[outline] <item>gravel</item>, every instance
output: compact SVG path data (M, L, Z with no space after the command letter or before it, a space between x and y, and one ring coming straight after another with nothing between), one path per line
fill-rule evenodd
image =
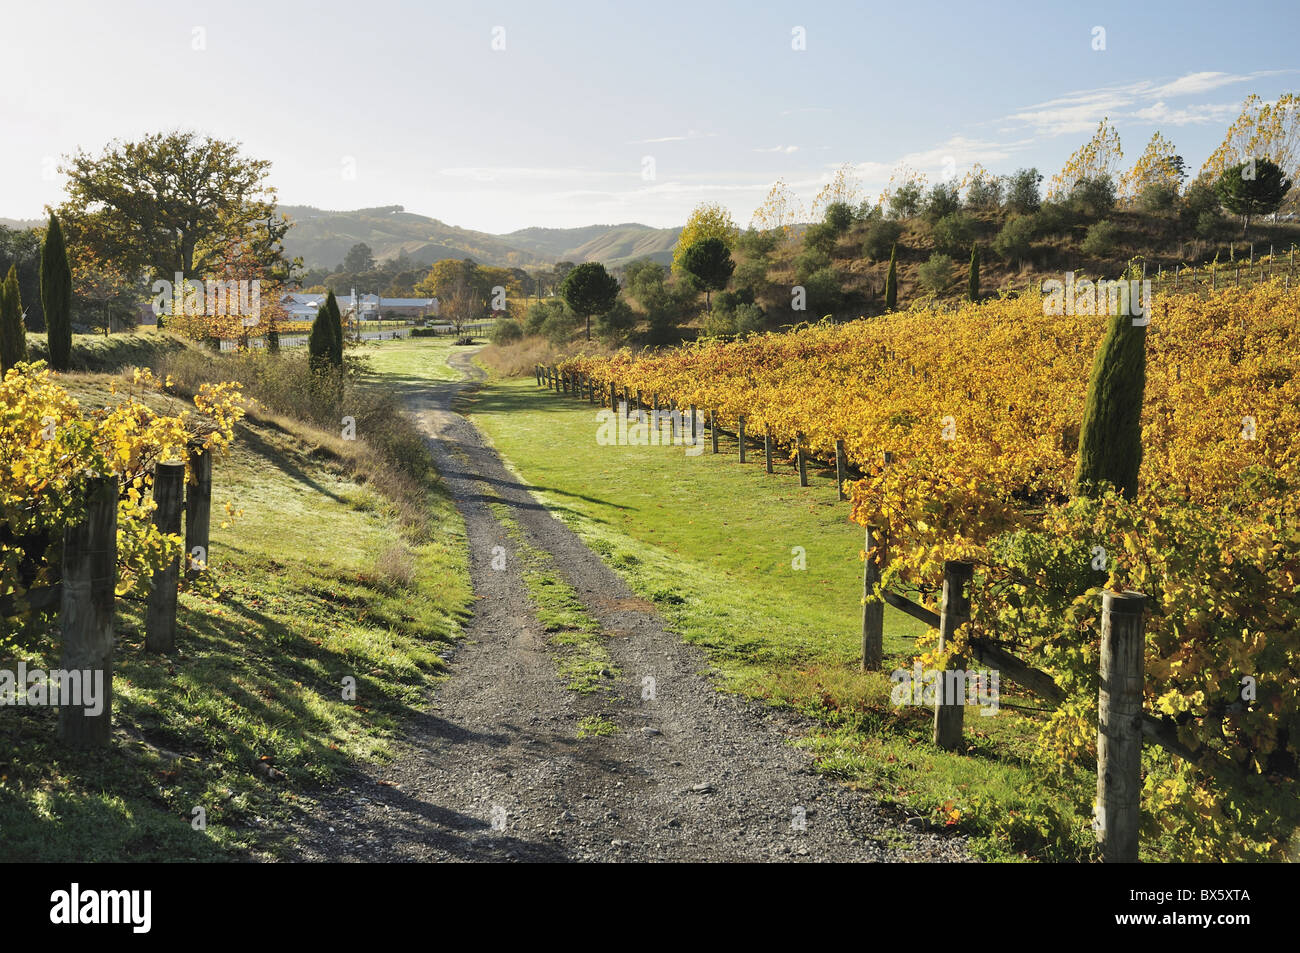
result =
M800 716L717 691L707 678L707 659L666 629L650 603L637 597L576 535L541 506L508 470L470 422L450 409L462 382L432 382L411 407L427 436L440 471L467 525L475 603L461 643L449 656L451 676L438 684L426 709L409 719L397 759L384 766L364 766L336 788L303 799L306 808L294 823L297 845L281 851L280 859L316 861L970 861L963 837L931 831L921 818L908 819L813 771L809 754L789 744L807 735L812 723ZM611 660L621 673L599 697L578 695L563 688L544 631L530 606L513 542L487 506L486 486L501 499L534 548L545 551L604 632ZM578 722L598 714L620 726L619 733L577 739ZM452 359L468 378L482 377L463 350ZM494 546L507 550L506 570L491 569Z

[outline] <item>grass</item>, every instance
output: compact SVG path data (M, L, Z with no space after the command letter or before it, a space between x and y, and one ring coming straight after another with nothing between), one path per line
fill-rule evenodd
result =
M447 358L456 349L451 336L437 336L364 343L353 352L366 358L374 374L387 385L401 387L417 387L425 380L458 380L461 375L447 364Z
M180 597L178 653L166 658L143 653L142 605L122 598L118 605L113 744L104 752L78 755L59 748L52 709L4 709L0 717L0 860L219 860L275 851L282 837L276 831L304 790L337 777L357 762L387 759L402 718L423 699L442 668L439 651L456 637L470 597L463 526L450 501L435 481L425 488L434 531L422 542L406 542L395 504L356 480L333 454L321 452L321 434L277 420L241 425L234 449L214 466L214 517L209 580ZM108 377L70 374L63 380L85 405L108 402ZM57 635L47 629L28 642L22 657L31 665L57 665ZM207 828L197 831L191 824L196 806L203 808ZM347 677L355 679L356 699L343 697ZM229 500L238 515L223 518L221 506Z
M549 555L528 544L520 527L509 515L505 504L497 501L489 504L495 516L516 544L517 557L522 565L521 575L529 594L530 601L556 653L553 658L558 673L568 690L584 695L607 692L620 671L612 662L605 643L607 636L598 622L585 609L574 590L553 568ZM593 733L584 731L580 725L579 738ZM484 485L485 494L492 492Z
M73 334L72 339L71 366L72 370L107 372L126 366L152 367L162 355L199 346L169 333L153 328L143 328L136 331L109 335L97 334ZM48 360L46 334L29 332L26 336L29 360Z
M537 389L531 378L488 382L468 402L469 413L537 496L614 567L637 593L654 601L673 629L709 655L720 688L798 710L816 719L820 727L804 740L824 772L940 825L969 833L976 851L992 859L1082 860L1090 855L1093 776L1087 765L1061 771L1033 760L1033 717L1006 706L1023 702L1003 683L1003 708L993 717L967 711L965 753L944 753L929 745L932 713L928 708L893 706L888 674L859 671L862 528L848 522L848 505L836 502L833 472L810 473L810 488L801 488L789 464L768 476L757 452L744 467L736 462L736 442L723 438L720 455L686 456L682 448L598 446L596 408ZM885 630L886 669L911 668L922 624L887 608ZM807 569L797 569L798 546L803 550Z

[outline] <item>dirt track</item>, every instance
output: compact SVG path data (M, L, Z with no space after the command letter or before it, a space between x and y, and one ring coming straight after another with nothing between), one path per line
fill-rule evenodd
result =
M915 829L856 793L812 773L809 755L787 744L808 728L799 717L718 693L701 673L708 667L701 654L664 629L651 604L635 597L618 576L518 483L468 420L451 409L462 383L432 382L410 407L429 437L437 464L466 522L476 603L462 643L451 658L451 676L435 690L428 709L412 718L401 756L390 765L369 769L313 802L297 834L301 844L286 859L385 861L500 860L540 861L705 860L931 861L967 859L962 840ZM500 499L532 547L545 553L604 631L613 663L620 672L603 701L566 690L556 671L547 637L530 606L514 544L487 504ZM619 725L617 734L577 739L578 723L598 711ZM461 351L451 361L470 379L482 376ZM499 545L507 550L506 569L492 570L492 551Z

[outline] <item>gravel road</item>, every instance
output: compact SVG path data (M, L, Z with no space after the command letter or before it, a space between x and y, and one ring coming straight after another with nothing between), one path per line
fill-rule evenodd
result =
M450 677L438 684L425 711L412 716L395 762L364 768L337 787L310 799L284 859L316 861L949 861L970 859L961 838L930 831L813 772L810 756L789 743L806 734L810 723L795 715L717 692L703 673L709 668L702 654L666 630L650 603L638 598L571 530L549 513L507 469L470 421L452 410L452 400L465 382L432 382L411 404L467 527L475 607L462 641L450 657ZM531 608L513 541L487 504L501 500L533 548L544 552L606 634L608 651L619 673L602 699L568 691L556 671L546 634ZM578 739L578 722L597 713L619 726L615 734ZM463 350L451 360L470 382L483 376ZM506 569L492 570L493 548L506 551Z

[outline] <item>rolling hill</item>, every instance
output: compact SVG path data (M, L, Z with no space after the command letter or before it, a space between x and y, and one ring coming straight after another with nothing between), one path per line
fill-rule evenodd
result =
M564 260L577 262L598 261L614 267L644 256L667 264L680 228L660 229L634 223L589 226L565 229L532 227L501 235L460 228L429 217L407 212L399 205L346 211L334 211L287 205L279 209L295 222L285 241L288 254L302 257L307 266L332 268L341 262L354 243L365 242L377 260L392 259L404 252L411 261L428 265L440 259L470 257L484 265L525 267L545 265Z

